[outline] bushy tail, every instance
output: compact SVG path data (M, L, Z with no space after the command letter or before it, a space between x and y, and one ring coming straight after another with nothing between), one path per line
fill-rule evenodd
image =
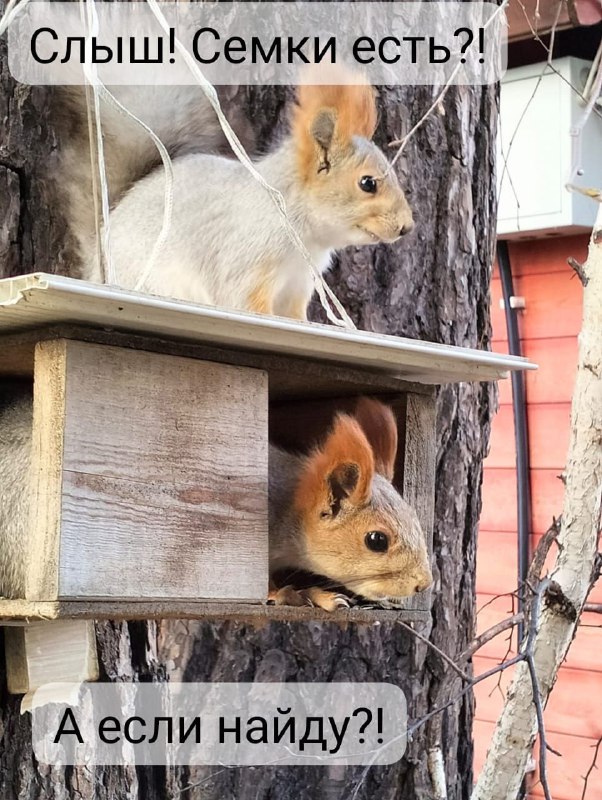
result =
M223 146L224 140L216 115L199 86L115 86L109 90L125 108L148 126L161 140L172 158L192 152L216 152ZM60 176L72 231L78 244L81 266L73 269L73 273L92 280L101 280L96 257L96 218L88 120L88 110L84 86L63 87L59 94L60 112L64 126ZM101 100L101 127L103 135L105 166L111 207L117 203L133 184L161 164L160 155L151 137L139 124L106 101ZM91 146L95 148L95 128Z

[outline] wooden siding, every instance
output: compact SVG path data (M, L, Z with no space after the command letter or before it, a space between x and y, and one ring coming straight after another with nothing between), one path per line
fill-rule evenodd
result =
M562 506L563 485L559 477L564 469L569 440L570 410L577 358L577 338L581 322L581 286L566 262L569 255L584 261L587 248L587 236L510 243L515 294L527 300L519 322L523 353L539 364L539 370L526 376L531 469L532 511L530 543L532 550ZM544 715L550 744L562 753L562 758L549 754L549 781L555 800L581 800L584 776L593 759L595 745L602 732L602 616L588 612L584 617ZM516 490L514 427L510 382L500 382L500 408L493 425L489 455L484 465L483 500L477 555L477 628L480 633L515 611L510 594L516 587L517 551ZM503 701L503 692L512 676L512 670L504 671L497 689L497 676L476 686L475 755L475 774L482 765ZM510 645L515 652L516 642L506 633L485 645L474 659L475 674L485 672L505 657ZM500 306L501 284L497 272L492 282L493 351L508 353L504 312ZM589 778L586 800L602 798L602 762ZM531 797L544 796L536 774L532 775ZM596 586L589 600L602 603L602 585Z

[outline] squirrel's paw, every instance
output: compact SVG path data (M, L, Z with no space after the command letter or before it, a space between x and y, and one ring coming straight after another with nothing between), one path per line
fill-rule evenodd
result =
M291 586L286 586L278 589L274 588L270 589L268 596L268 605L284 605L295 606L314 605L304 597L302 592L296 590Z
M310 588L304 591L313 606L321 608L327 611L334 611L338 609L347 609L351 607L352 601L347 597L340 593L325 590L318 588Z
M290 586L287 586L280 589L271 590L268 597L268 604L299 606L308 606L321 608L327 611L333 611L344 608L350 608L352 603L350 599L342 594L315 587L311 587L307 589L297 590Z

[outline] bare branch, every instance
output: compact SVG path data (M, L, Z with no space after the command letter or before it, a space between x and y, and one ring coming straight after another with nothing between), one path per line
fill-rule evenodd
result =
M424 643L440 657L457 674L464 682L469 682L473 679L459 667L450 656L446 654L430 640L421 634L409 625L399 619L396 624L403 628Z
M600 748L602 744L602 737L600 737L594 747L594 754L593 759L584 778L584 784L582 793L581 800L585 800L587 791L588 783L591 774L594 769L597 769L597 760Z
M522 612L516 614L501 621L484 632L475 638L471 644L458 656L457 660L461 663L471 658L474 653L498 635L510 629L524 621L524 616Z
M524 653L528 665L532 688L533 702L535 706L540 743L539 754L539 777L546 800L552 800L547 777L547 752L548 746L546 738L541 694L533 657L533 652L537 630L542 595L547 591L550 585L549 578L541 582L533 599L531 607L528 633Z

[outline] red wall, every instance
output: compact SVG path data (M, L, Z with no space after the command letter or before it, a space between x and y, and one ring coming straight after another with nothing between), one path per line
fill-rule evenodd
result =
M562 509L563 485L558 477L564 469L569 438L570 408L577 358L577 340L581 319L581 285L566 261L570 255L583 262L587 249L587 236L575 236L509 244L515 294L526 299L526 309L520 312L520 331L524 355L539 364L539 371L527 373L527 408L530 442L532 507L531 542L532 546ZM580 627L544 715L550 744L563 758L548 754L549 781L554 800L582 800L583 778L593 758L593 749L602 731L602 616L587 613L582 621L592 627ZM517 540L515 453L510 381L500 382L500 408L493 425L490 453L485 463L482 512L477 555L478 630L485 630L512 612L512 598L497 596L516 589ZM512 671L507 670L501 680L501 689L497 687L497 676L476 686L475 774L481 767ZM493 351L508 352L504 313L499 304L502 295L498 274L492 281ZM504 657L508 647L507 635L502 635L481 650L474 664L476 674L490 669ZM586 800L602 799L602 753L599 768L590 775ZM531 793L535 798L543 795L535 773ZM597 586L589 600L602 603L602 586Z

